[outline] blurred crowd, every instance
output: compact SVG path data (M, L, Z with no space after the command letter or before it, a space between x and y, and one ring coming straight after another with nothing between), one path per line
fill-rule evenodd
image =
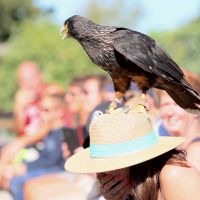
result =
M90 200L103 199L99 193L98 186L95 175L72 175L64 170L64 164L68 157L89 144L88 129L89 124L94 117L106 111L109 104L114 98L114 90L111 79L106 75L90 75L77 77L72 79L66 88L62 88L58 83L45 83L43 79L43 74L38 65L31 61L26 61L21 63L17 71L17 77L19 88L15 96L14 103L14 112L17 134L16 138L1 147L0 162L0 189L11 192L13 200L23 200L56 199L55 196L49 196L54 189L51 182L61 187L65 187L64 193L57 190L57 196L72 192L72 185L78 184L82 183L81 192L85 191L81 198L67 198L70 199L86 199ZM186 142L182 146L187 152L187 159L192 164L200 171L200 119L199 113L192 113L184 110L177 105L165 91L153 89L147 92L146 101L147 107L155 117L155 130L158 135L167 136L182 136L186 138ZM130 106L133 102L141 93L133 83L119 106L123 105ZM195 74L188 71L184 71L186 79L200 95L200 78ZM70 183L59 182L63 177ZM49 190L40 197L41 191L44 193L45 187Z

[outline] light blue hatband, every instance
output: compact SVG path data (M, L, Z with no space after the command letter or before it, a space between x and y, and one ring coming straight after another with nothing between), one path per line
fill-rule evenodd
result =
M155 133L156 132L152 132L148 134L147 134L144 136L137 139L131 140L127 142L112 144L90 144L90 153L91 157L96 157L96 158L117 156L124 155L129 153L133 153L147 148L152 146L157 143L157 137Z

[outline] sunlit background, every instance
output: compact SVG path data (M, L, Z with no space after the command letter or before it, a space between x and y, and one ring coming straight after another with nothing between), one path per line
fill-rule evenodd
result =
M14 0L0 0L0 83L1 87L0 98L0 112L11 112L12 108L14 95L17 89L16 78L16 70L20 62L27 60L32 60L38 63L43 70L46 82L58 82L66 88L68 81L73 77L79 74L88 73L105 73L93 64L92 64L78 43L74 40L62 41L59 34L59 30L64 20L69 17L75 14L86 16L98 23L128 27L149 35L157 41L182 68L188 68L195 72L200 72L200 12L200 4L199 0L182 1L183 0L170 0L166 1L154 0L80 0L73 1L59 0Z
M42 71L44 78L44 83L58 83L66 90L69 82L75 77L88 74L105 73L104 71L92 63L78 42L72 39L62 41L60 34L60 29L66 19L74 15L82 15L91 19L95 22L100 24L127 27L144 33L155 39L160 45L176 62L182 69L186 68L200 75L200 0L194 0L186 1L180 0L170 0L166 1L156 0L0 0L0 148L5 144L16 136L16 126L13 112L14 97L19 87L16 79L16 72L19 64L25 61L30 60L38 64ZM55 197L63 187L62 195L67 193L66 190L70 191L74 184L67 188L64 180L63 184L52 179L57 192ZM53 187L44 184L45 192L54 191ZM10 200L1 197L3 192L0 187L0 200ZM36 188L40 188L40 184L36 184ZM81 185L88 186L86 182ZM0 166L0 171L4 172ZM73 193L78 193L75 189ZM33 194L32 190L29 194Z

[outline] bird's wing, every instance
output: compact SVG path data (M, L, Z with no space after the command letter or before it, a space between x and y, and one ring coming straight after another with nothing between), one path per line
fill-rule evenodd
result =
M134 63L140 67L144 70L150 73L154 73L158 75L158 76L162 76L165 79L171 81L175 80L179 80L183 78L183 73L176 63L172 60L170 56L166 53L156 44L154 40L149 37L148 36L138 32L129 30L127 29L123 29L125 30L116 30L114 34L115 34L114 41L114 50L124 56L124 58L129 60Z

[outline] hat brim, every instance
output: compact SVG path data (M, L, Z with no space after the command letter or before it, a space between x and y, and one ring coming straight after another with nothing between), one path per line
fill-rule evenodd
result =
M65 169L70 172L75 173L96 173L110 171L119 169L127 167L138 164L151 159L171 150L177 147L182 143L186 140L185 139L181 137L172 137L160 136L156 138L158 139L158 143L155 145L149 148L134 153L130 153L126 155L117 156L104 158L92 158L90 155L90 149L88 148L80 151L68 159L65 164Z

